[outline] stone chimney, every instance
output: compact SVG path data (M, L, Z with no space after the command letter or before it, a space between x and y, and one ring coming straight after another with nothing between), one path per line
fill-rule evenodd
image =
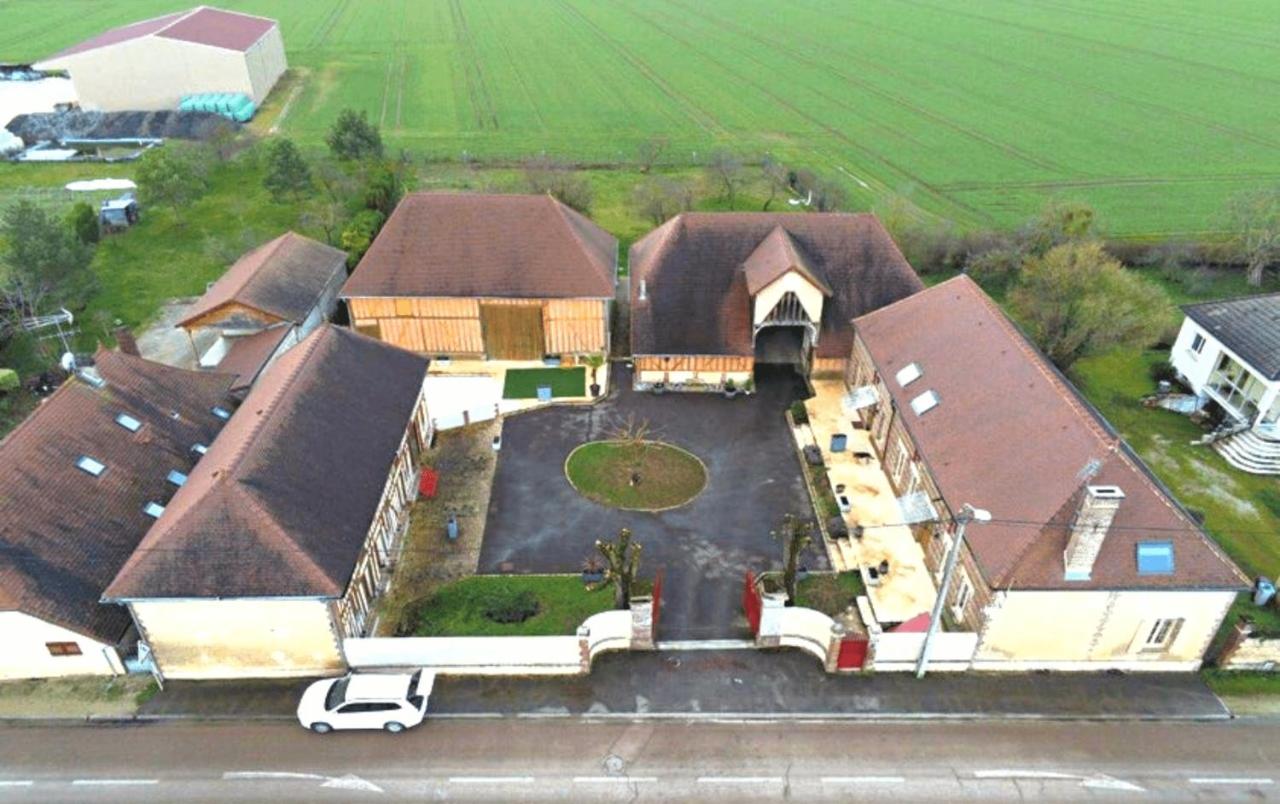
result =
M140 356L139 348L135 337L130 327L126 326L119 326L114 329L114 334L120 353L136 356Z
M1087 485L1084 490L1079 507L1071 526L1070 540L1064 553L1065 581L1086 581L1090 579L1094 564L1120 505L1125 496L1119 486L1097 485Z

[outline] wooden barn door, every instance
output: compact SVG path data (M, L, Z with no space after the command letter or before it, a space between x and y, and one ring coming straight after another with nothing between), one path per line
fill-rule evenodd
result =
M482 326L486 352L490 359L505 360L537 360L544 356L543 314L541 304L489 304L481 303L480 308Z

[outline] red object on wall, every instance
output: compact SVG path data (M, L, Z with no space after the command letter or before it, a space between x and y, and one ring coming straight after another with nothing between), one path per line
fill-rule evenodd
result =
M424 468L421 473L419 483L419 492L420 496L429 499L434 497L437 491L439 476L438 472L430 468Z
M651 637L656 643L658 636L658 629L661 611L662 599L663 569L659 569L655 576L652 593L652 604Z
M758 634L761 620L762 604L761 595L756 586L756 580L754 575L749 569L745 574L743 598L743 605L752 633Z
M865 662L869 647L869 640L863 638L843 639L840 645L837 661L837 669L861 669Z

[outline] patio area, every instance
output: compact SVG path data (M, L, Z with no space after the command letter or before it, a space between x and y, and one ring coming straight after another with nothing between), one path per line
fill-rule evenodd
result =
M862 569L864 580L868 580L865 569L889 561L890 572L877 583L867 582L867 594L877 619L883 623L901 622L931 609L936 597L935 585L925 564L924 555L909 528L901 524L903 516L892 488L871 444L867 430L857 429L842 408L845 386L839 380L819 380L814 382L815 396L804 402L810 424L797 428L799 437L821 449L832 487L843 484L850 510L843 515L851 531L859 524L864 530L862 538L830 539L832 562L837 570ZM837 433L845 434L848 440L845 452L830 452L831 439Z

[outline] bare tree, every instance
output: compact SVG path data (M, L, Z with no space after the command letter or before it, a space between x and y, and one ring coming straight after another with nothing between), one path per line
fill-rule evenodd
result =
M528 158L524 163L524 173L527 186L532 193L549 194L568 206L580 212L585 213L589 212L593 197L592 187L583 176L566 164L544 155Z
M682 211L688 211L693 208L696 198L693 182L660 177L648 179L637 186L633 192L632 200L634 209L657 226Z
M815 211L823 212L840 210L847 205L848 195L844 186L836 181L821 177L811 171L802 169L789 174L792 186L795 191L809 199L809 208Z
M725 150L717 150L711 154L706 167L709 176L723 191L723 196L731 208L734 204L737 190L741 181L742 163L738 157Z
M621 528L616 542L607 542L599 539L595 543L596 547L604 558L606 563L605 583L614 584L615 609L625 609L629 607L631 589L639 569L642 546L638 543L632 541L632 533L628 528Z
M1234 231L1234 243L1240 258L1245 262L1248 284L1257 287L1261 286L1266 270L1280 261L1280 186L1239 195L1233 198L1229 204L1229 212Z
M648 420L632 413L612 430L611 439L621 444L629 459L630 469L629 485L636 486L642 482L642 467L650 446L656 441L655 430Z
M640 165L640 172L648 174L670 145L669 138L661 136L653 136L641 142L637 149L637 155Z
M761 169L768 191L768 195L762 207L762 211L769 211L770 207L779 194L787 192L790 187L790 175L785 166L769 153L762 158Z
M803 520L788 512L784 517L781 527L777 530L771 531L771 536L782 544L784 555L783 583L790 602L794 605L797 599L797 582L800 557L813 541L814 523L810 520Z

